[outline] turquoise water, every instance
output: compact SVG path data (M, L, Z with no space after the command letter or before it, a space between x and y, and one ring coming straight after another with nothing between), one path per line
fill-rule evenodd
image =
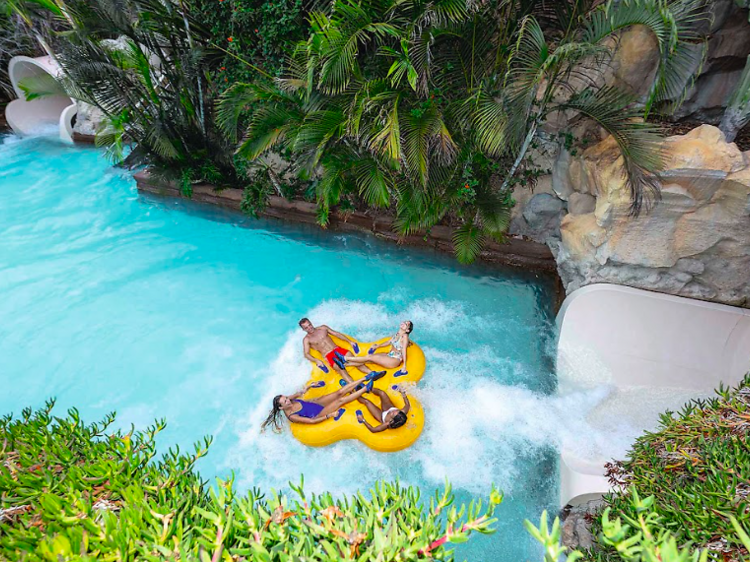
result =
M340 234L276 222L251 221L188 204L139 196L129 174L111 168L96 149L64 146L52 140L5 138L0 150L0 415L42 405L47 397L56 396L59 414L75 405L89 421L116 409L120 425L143 427L164 416L169 424L159 443L187 448L204 434L215 436L211 452L199 465L204 477L227 476L234 469L240 487L281 488L304 472L308 490L342 493L368 487L375 478L394 478L432 490L449 478L462 499L487 494L492 481L506 492L496 535L471 541L460 553L470 559L514 561L539 558L539 552L523 529L523 518L537 519L542 509L556 507L556 465L554 448L562 439L556 411L565 407L549 396L555 387L547 353L551 339L552 280L531 273L459 266L451 258L383 243L371 237ZM429 364L416 391L427 412L426 430L413 448L393 455L372 452L356 442L346 442L322 449L307 449L289 436L258 433L274 393L294 391L308 379L309 367L301 356L301 336L296 321L304 315L365 340L392 334L402 318L414 321L413 338L423 346Z

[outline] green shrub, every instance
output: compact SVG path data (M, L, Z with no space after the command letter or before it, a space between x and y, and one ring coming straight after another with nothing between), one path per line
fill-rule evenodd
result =
M302 485L292 487L295 496L274 493L266 496L256 489L241 495L234 488L232 480L218 482L215 488L208 487L194 470L195 461L207 453L210 437L196 444L194 454L185 455L173 448L160 458L156 458L155 437L165 426L162 421L142 432L123 433L109 429L115 419L113 414L100 423L86 425L72 409L65 418L51 416L52 402L40 411L24 410L20 420L7 416L0 421L0 560L70 560L79 559L126 560L255 560L259 561L326 560L415 560L426 555L438 560L453 560L450 544L464 542L473 532L492 533L494 509L503 499L494 489L485 508L479 502L455 508L450 488L423 503L419 489L394 483L376 483L369 493L336 500L330 494L306 495Z
M280 75L284 60L295 43L304 38L309 28L306 19L309 1L297 0L195 0L191 7L199 20L210 30L213 42L219 47L228 51L223 59L217 61L211 70L219 86L227 86L237 82L251 81L257 78L257 72L239 59L247 61L273 76Z
M678 544L691 543L697 548L707 548L727 561L748 555L736 530L750 528L750 446L747 439L750 434L750 375L735 389L720 388L715 398L705 401L698 400L687 404L676 417L669 412L662 415L660 430L639 437L626 461L613 463L608 466L608 477L621 490L605 497L605 503L614 514L637 521L640 513L634 498L652 496L653 510L663 527L672 533ZM605 549L605 555L614 556L614 551Z

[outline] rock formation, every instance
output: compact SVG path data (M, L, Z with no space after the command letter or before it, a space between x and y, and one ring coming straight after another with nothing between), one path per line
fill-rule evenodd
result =
M727 143L717 127L703 125L684 135L669 137L664 143L665 169L662 175L662 200L636 218L630 216L630 194L621 156L613 139L608 138L586 150L580 157L572 158L566 169L557 170L559 183L568 186L571 191L567 196L567 214L561 219L559 239L554 231L547 231L546 239L556 256L560 275L568 292L592 283L614 283L750 308L750 154L741 152L734 143Z

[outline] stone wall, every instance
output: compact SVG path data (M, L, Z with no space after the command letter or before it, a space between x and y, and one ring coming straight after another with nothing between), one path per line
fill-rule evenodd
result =
M630 216L630 194L621 156L613 139L607 138L576 157L564 156L547 191L535 193L516 215L541 228L537 238L542 237L556 255L558 270L567 292L592 283L612 283L750 308L750 153L742 153L734 143L727 143L719 129L704 124L684 135L666 138L664 145L666 168L662 176L662 200L636 218Z
M452 237L454 232L451 227L440 225L433 227L427 235L399 236L394 231L393 217L381 212L343 212L334 209L330 215L330 230L370 233L386 241L417 246L430 247L442 252L453 253ZM482 261L555 273L555 258L547 246L524 239L511 237L503 245L492 240L486 244L479 257ZM261 216L272 218L317 225L317 206L313 203L296 200L292 201L276 196L271 196ZM230 188L219 190L208 184L193 185L192 201L240 211L243 194L242 189ZM175 184L156 180L145 170L134 174L139 192L181 199L182 194Z
M712 19L708 27L708 46L706 58L699 76L688 93L685 101L675 114L675 118L706 123L718 124L728 101L738 82L750 51L750 25L747 8L738 6L737 0L712 0L710 10Z

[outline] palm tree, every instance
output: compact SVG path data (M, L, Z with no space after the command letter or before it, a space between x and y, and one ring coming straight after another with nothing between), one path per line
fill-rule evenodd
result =
M624 158L631 188L633 213L638 213L646 200L658 194L659 130L642 118L664 100L679 100L687 86L688 71L703 57L705 47L696 31L705 14L702 0L623 0L600 3L590 0L570 0L566 2L504 0L495 6L458 0L368 0L335 0L328 12L312 12L310 39L298 45L289 62L287 76L275 82L236 86L229 90L219 106L219 121L234 137L241 117L249 109L248 125L237 154L253 161L273 150L289 151L303 178L320 171L317 192L321 223L327 223L329 209L348 194L355 194L371 205L396 207L398 230L404 233L427 230L445 219L457 226L454 244L460 261L473 261L487 238L501 239L509 218L510 189L527 163L529 148L542 139L552 116L573 115L595 121L616 139ZM599 86L592 77L592 69L612 56L603 40L633 24L646 25L656 35L661 57L656 79L644 101L610 86Z
M63 30L55 43L56 58L64 71L62 84L69 96L98 107L107 117L97 136L97 144L106 147L113 161L131 164L149 163L157 173L178 178L184 191L189 192L193 181L202 180L224 183L238 180L230 147L214 125L210 98L213 94L207 71L210 58L209 35L191 15L187 0L43 0L43 4L57 17Z

